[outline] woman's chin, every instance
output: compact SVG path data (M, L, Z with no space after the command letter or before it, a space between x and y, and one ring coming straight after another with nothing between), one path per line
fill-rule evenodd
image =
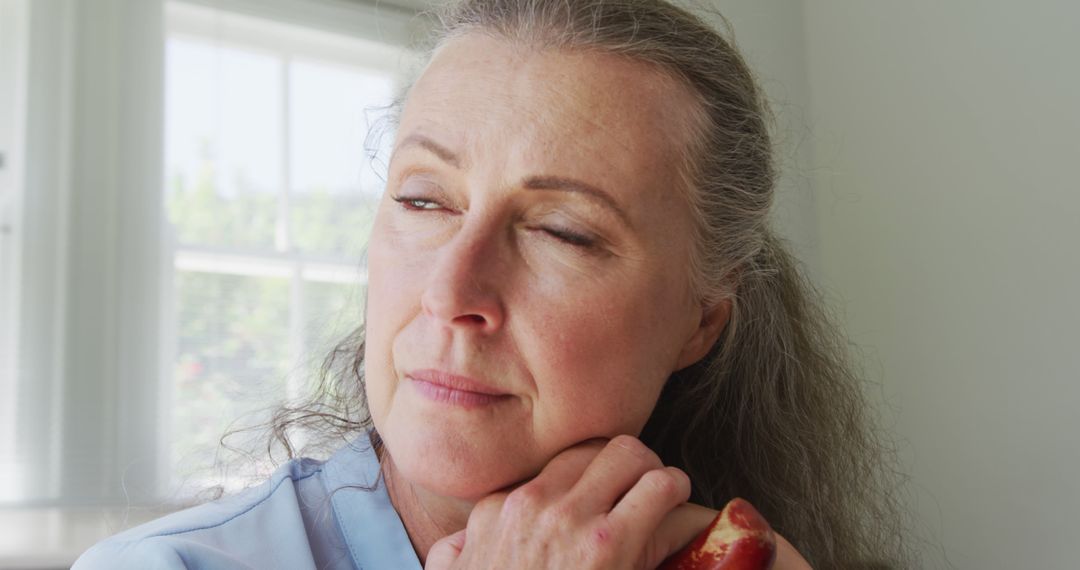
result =
M478 477L464 478L451 477L444 473L434 473L421 469L419 473L401 473L414 487L420 487L429 494L470 503L474 503L506 486L496 482L488 481Z
M497 447L489 448L472 443L466 445L441 437L430 439L413 432L402 438L384 438L394 469L399 476L433 494L462 500L475 501L511 485L529 476L529 470L513 459L513 452L505 453L499 451Z

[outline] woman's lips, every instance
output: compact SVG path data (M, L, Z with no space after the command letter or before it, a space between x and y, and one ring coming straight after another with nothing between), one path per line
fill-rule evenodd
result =
M431 400L458 406L469 409L487 406L509 399L511 395L467 377L452 374L436 370L427 369L410 372L406 376L421 395Z

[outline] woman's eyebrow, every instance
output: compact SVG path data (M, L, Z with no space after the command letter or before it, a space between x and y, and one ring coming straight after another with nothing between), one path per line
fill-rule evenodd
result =
M522 184L523 188L529 190L548 190L578 193L588 197L612 210L627 226L634 227L626 213L609 193L594 185L575 179L566 177L549 175L539 175L526 178ZM419 147L433 154L444 162L458 169L462 169L462 161L459 155L450 149L427 136L419 133L412 133L404 138L397 146L395 153L399 150L413 146Z
M397 150L410 146L418 146L430 152L448 164L456 168L460 169L462 165L460 157L455 152L426 136L418 133L413 133L404 138L398 145Z
M552 190L579 193L601 203L611 210L629 227L633 227L627 214L609 193L598 187L576 179L557 176L532 176L525 179L522 186L528 190Z

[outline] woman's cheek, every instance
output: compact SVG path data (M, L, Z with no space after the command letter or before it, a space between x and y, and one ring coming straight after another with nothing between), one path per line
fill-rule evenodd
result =
M395 387L396 381L393 358L393 336L402 328L419 305L419 293L408 289L418 280L409 277L413 263L395 240L394 231L384 223L377 222L369 243L367 264L369 278L367 283L365 317L365 379L373 417L387 409Z
M663 379L646 378L642 371L649 368L639 361L645 348L633 345L625 331L627 325L620 315L626 313L627 308L610 303L610 297L588 295L586 303L569 305L551 298L549 308L532 333L523 336L540 341L528 350L536 364L533 375L549 380L539 386L541 399L547 399L545 408L557 416L551 420L563 422L573 435L586 438L631 433L640 428L650 414Z

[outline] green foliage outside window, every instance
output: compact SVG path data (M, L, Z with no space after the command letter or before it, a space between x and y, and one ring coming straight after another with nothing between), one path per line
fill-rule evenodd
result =
M359 325L363 294L359 284L301 281L299 296L293 297L289 278L222 274L184 270L175 272L176 359L174 363L173 397L174 456L186 464L211 466L218 438L234 423L249 425L259 421L261 412L286 396L290 373L304 381L314 378L323 354L340 338ZM166 199L167 213L180 246L205 246L228 251L275 256L274 238L278 212L278 196L272 192L248 191L241 182L235 195L225 196L216 188L214 166L208 159L191 179L173 176ZM292 247L301 255L357 267L370 230L377 199L368 193L334 194L323 189L298 193L289 201ZM290 360L290 326L298 327L308 352L299 363ZM291 303L299 300L303 322L291 323Z

